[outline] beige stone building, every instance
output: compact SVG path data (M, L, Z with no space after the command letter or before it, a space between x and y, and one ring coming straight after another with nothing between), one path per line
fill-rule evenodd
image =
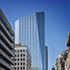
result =
M67 44L67 48L64 50L66 51L64 51L57 57L55 66L54 70L70 70L70 31L68 34ZM53 70L53 68L51 69Z
M70 70L70 47L67 55L67 57L65 63L65 70Z

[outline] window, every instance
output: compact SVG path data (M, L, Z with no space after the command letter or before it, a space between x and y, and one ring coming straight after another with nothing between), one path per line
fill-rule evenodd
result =
M17 69L19 70L19 66Z
M25 56L25 54L22 55Z
M15 60L16 62L16 59Z
M25 67L22 68L25 69Z
M22 52L22 50L19 51Z
M23 58L23 62L25 59L26 58Z
M21 60L22 62L22 57Z
M25 50L22 51L25 52Z
M19 58L19 53L18 56Z
M16 66L16 63L15 64Z
M21 56L22 58L22 53Z
M15 69L16 70L16 66Z
M22 64L25 65L25 63Z
M22 62L19 64L22 65Z
M19 65L19 63L16 64Z
M20 70L22 70L22 67L20 67Z
M19 61L19 57L17 60Z
M15 56L16 58L16 53Z

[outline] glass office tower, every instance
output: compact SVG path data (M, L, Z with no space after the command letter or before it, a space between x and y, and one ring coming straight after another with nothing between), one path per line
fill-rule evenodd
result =
M35 13L30 16L26 16L22 18L18 18L20 19L16 20L15 25L15 41L16 45L18 43L23 43L24 45L28 45L28 46L32 53L32 70L44 70L45 66L44 64L45 64L44 60L45 46L45 37L44 39L45 35L45 29L44 31L45 19L44 12L37 12Z

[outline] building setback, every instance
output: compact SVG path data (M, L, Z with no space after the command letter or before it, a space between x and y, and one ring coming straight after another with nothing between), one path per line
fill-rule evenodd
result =
M14 36L15 38L14 33L14 32L11 27L9 23L6 18L1 9L0 10L0 70L14 70L14 55L15 51L14 53L15 46L14 42L15 40Z
M29 49L28 50L28 46L19 44L16 44L15 51L15 70L31 70L31 53Z
M15 25L15 41L16 45L17 43L21 43L25 45L29 45L28 46L31 51L32 55L32 70L45 70L45 17L44 12L35 12L35 13L29 16L26 16L22 18L18 18L20 19L16 20Z

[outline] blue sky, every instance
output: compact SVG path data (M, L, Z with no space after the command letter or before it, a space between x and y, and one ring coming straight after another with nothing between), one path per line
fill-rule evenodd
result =
M2 9L6 16L13 28L14 30L14 23L16 20L17 19L24 16L29 15L36 11L44 11L45 13L45 42L48 47L48 63L49 61L48 66L49 69L47 70L51 70L51 67L55 64L56 58L66 47L66 42L67 34L70 30L70 1L68 0L0 0L0 8Z

